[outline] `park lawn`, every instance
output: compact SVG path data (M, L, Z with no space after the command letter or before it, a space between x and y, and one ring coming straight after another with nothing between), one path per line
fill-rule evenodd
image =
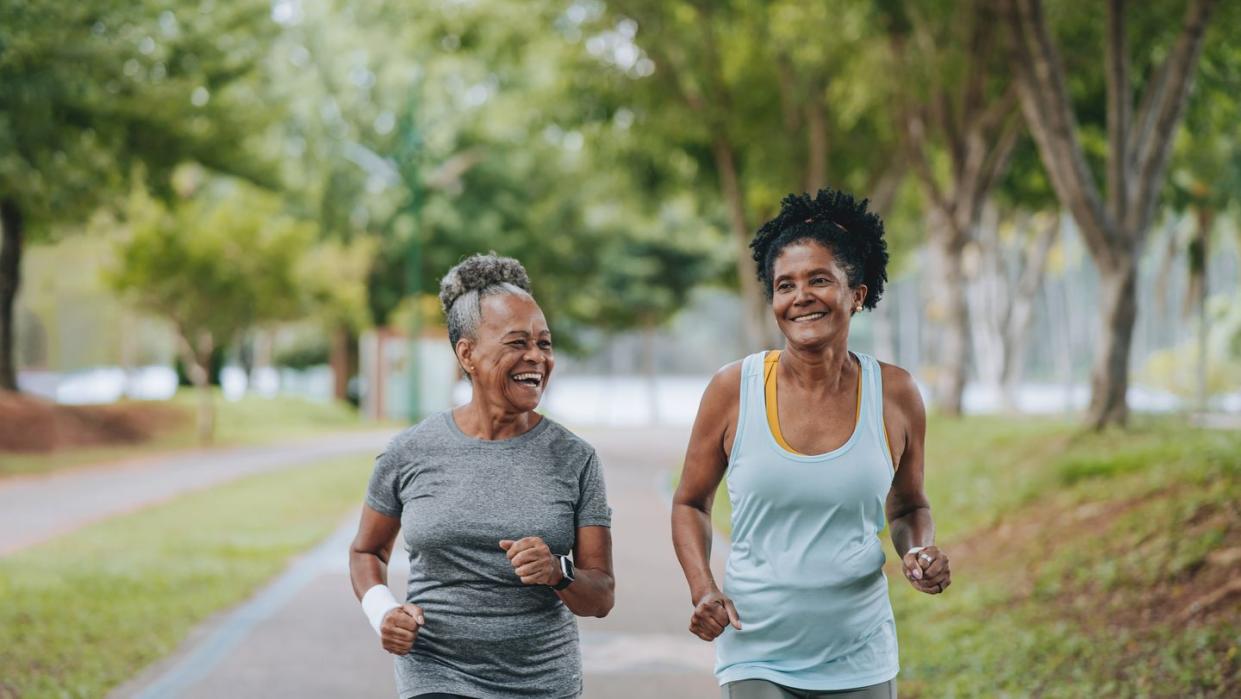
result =
M251 445L312 435L323 432L376 427L378 423L363 421L351 407L340 403L319 403L292 397L265 398L249 395L238 401L226 401L217 393L215 404L217 409L215 439L212 446L219 447ZM22 474L35 474L162 453L198 448L194 420L197 397L192 390L182 389L169 403L184 414L184 419L141 443L69 448L45 452L7 452L0 449L0 477Z
M902 697L1082 696L1237 696L1241 691L1241 493L1241 433L1190 429L1177 419L1139 416L1128 431L1086 432L1077 425L1047 419L974 417L958 421L932 419L927 438L927 489L936 517L938 542L952 555L954 583L946 595L928 598L906 585L892 554L887 567L901 645ZM718 497L714 521L727 533L727 492Z
M365 453L355 458L330 460L305 467L250 477L106 521L0 560L0 696L98 697L175 649L193 627L213 613L243 601L289 564L291 558L321 542L361 500L372 461Z

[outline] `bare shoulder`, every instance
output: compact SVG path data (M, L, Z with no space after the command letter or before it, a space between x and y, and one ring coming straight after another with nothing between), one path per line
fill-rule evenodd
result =
M716 371L709 383L704 394L704 401L710 398L730 398L734 401L738 398L741 382L743 360L738 360L725 365Z
M916 382L911 373L897 365L883 362L879 362L881 370L881 375L885 405L890 405L900 408L902 413L909 415L924 413L925 410L920 392Z
M704 391L699 408L699 418L711 421L715 419L725 419L739 407L739 401L740 388L742 377L742 361L737 361L725 365L715 372Z
M736 361L721 367L713 376L704 391L691 437L691 449L696 445L701 445L712 450L721 449L726 454L734 431L740 404L740 389L742 378L742 361Z

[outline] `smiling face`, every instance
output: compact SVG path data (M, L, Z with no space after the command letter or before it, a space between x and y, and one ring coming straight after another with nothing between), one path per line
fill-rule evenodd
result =
M461 338L455 347L461 364L470 375L476 397L489 405L499 406L513 412L533 411L539 404L554 365L554 357L550 332L543 314L536 302L527 295L514 293L485 296L481 302L481 319L474 339Z
M866 298L866 285L850 287L847 274L828 248L812 240L802 240L790 244L781 250L773 265L773 280L772 309L779 328L789 341L801 345L825 344L842 333L847 334L850 317Z

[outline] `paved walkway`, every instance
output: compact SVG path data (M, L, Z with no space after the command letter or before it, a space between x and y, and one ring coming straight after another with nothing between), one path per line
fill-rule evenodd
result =
M391 662L364 619L350 588L347 573L347 546L357 522L352 516L319 548L297 561L283 576L238 609L220 615L194 632L179 651L117 690L112 696L149 698L268 697L396 697ZM587 699L650 698L705 699L719 696L712 674L713 648L686 631L690 607L684 581L670 544L666 482L668 470L680 462L687 434L682 430L613 430L583 433L601 452L613 512L614 555L618 585L615 609L607 619L580 619ZM405 560L394 560L390 568L390 585L402 590L407 567Z
M186 492L213 486L245 476L282 469L328 458L353 454L378 454L395 431L389 429L335 433L269 445L210 450L143 458L117 465L68 470L48 475L0 480L0 557L48 539L71 532L88 524L163 501Z

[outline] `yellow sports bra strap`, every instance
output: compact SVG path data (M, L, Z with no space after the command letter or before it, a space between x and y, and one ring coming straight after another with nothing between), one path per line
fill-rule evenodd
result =
M778 418L777 389L778 362L780 354L779 350L767 351L764 361L764 385L766 412L769 428L776 442L785 450L792 453L799 453L786 442L781 432Z
M766 412L767 419L771 433L776 441L783 449L795 454L801 454L789 445L783 436L779 425L777 389L778 363L781 351L777 350L767 351L764 360L764 385ZM862 381L859 377L856 405L855 410L855 425L860 416L862 397Z

